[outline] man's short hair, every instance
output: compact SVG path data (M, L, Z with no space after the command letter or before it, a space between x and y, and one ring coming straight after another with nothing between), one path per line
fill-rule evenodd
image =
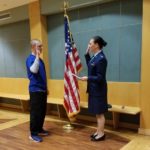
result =
M32 39L30 43L31 45L32 46L38 44L42 44L42 42L38 39Z

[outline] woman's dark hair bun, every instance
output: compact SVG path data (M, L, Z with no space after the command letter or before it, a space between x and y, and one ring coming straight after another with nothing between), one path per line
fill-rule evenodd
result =
M102 45L105 47L107 44L107 42L105 42L104 39Z
M102 48L106 46L107 44L107 43L102 37L98 36L95 36L93 37L94 43L98 43L99 47Z

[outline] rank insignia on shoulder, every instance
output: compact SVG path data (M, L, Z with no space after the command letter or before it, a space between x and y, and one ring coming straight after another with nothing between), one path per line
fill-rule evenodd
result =
M95 66L95 63L91 63L91 66Z

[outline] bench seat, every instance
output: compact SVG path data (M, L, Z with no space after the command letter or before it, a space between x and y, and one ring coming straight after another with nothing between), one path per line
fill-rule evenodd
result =
M112 105L112 108L109 108L108 111L112 112L113 118L112 117L113 121L113 124L114 128L118 128L119 120L119 114L121 113L125 114L136 115L140 113L141 111L142 110L138 107L129 106L113 105ZM27 94L16 94L4 93L0 93L0 97L7 98L16 99L20 100L21 104L22 110L25 111L27 106L25 105L23 101L29 101L29 95ZM48 96L47 101L48 104L57 104L57 109L59 116L60 116L59 106L58 105L63 105L63 98L55 98ZM81 101L80 103L80 107L83 108L88 108L88 102L84 101Z

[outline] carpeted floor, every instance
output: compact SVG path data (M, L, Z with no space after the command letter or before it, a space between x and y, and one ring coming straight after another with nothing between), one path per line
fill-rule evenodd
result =
M29 133L29 122L22 124L6 129L0 131L0 150L51 150L118 150L128 143L130 141L129 140L120 136L107 132L106 135L106 140L104 141L96 142L92 142L89 137L90 134L94 132L94 129L79 125L75 125L73 130L64 130L63 127L64 123L62 122L46 121L44 126L45 128L46 129L50 131L50 135L46 137L43 137L43 142L41 143L36 143L28 139Z

